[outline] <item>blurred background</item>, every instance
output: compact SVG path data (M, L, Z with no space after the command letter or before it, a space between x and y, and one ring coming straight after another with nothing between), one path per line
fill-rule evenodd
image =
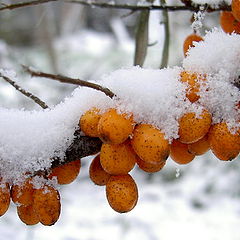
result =
M139 186L139 201L134 210L126 214L118 214L111 209L106 200L104 187L97 187L89 180L88 169L91 158L82 159L82 168L78 179L72 184L61 187L62 205L62 213L60 219L54 226L48 227L38 225L31 227L26 226L18 219L15 207L11 206L9 211L0 219L0 240L41 240L45 239L64 240L90 240L113 239L168 240L178 238L188 240L197 239L218 240L224 239L233 240L240 240L240 194L239 159L229 162L222 162L216 159L210 152L201 157L197 157L188 166L180 166L174 163L169 159L163 170L158 173L152 174L145 173L136 168L131 173ZM39 70L51 73L57 73L86 80L97 80L102 75L123 67L133 66L136 23L140 12L131 12L124 10L117 10L83 6L79 4L67 4L59 1L21 9L0 11L0 68L9 70L16 74L17 83L24 88L35 94L52 107L62 101L66 96L70 96L75 86L69 85L46 79L29 77L21 68L21 63ZM181 66L183 58L183 42L187 35L193 32L191 25L192 13L185 11L169 13L170 35L170 52L168 66ZM149 25L149 44L147 57L143 67L150 68L159 68L163 49L164 34L162 22L162 11L151 11ZM0 95L1 107L10 108L18 108L31 110L40 108L22 95L2 79L0 79ZM206 14L200 34L204 35L205 31L218 26L218 13ZM123 3L144 4L144 1L126 0L115 0L115 3ZM171 0L166 3L172 5L182 4L177 0ZM9 4L19 1L3 1Z

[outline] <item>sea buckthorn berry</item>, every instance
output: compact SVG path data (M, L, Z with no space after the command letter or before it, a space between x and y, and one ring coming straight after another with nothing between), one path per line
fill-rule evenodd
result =
M98 124L101 117L100 110L94 107L84 113L81 117L79 123L80 128L84 133L86 135L92 137L97 137L99 136L98 131Z
M33 209L36 213L38 217L40 222L44 225L48 225L49 226L54 224L58 219L59 218L61 209L60 198L59 192L54 188L50 186L46 185L45 185L40 188L35 190L34 196Z
M240 22L235 19L232 13L233 12L226 11L224 11L220 13L220 24L224 32L229 33L235 32L235 33L239 34L240 32Z
M38 223L39 223L39 219L36 213L33 208L33 205L29 205L25 206L26 205L20 205L22 206L17 206L17 213L22 222L26 224L27 225L34 225Z
M195 73L191 73L186 71L182 71L180 75L180 81L188 84L188 86L186 90L187 91L186 96L189 100L189 101L193 102L197 101L200 97L199 94L200 86L204 81L205 83L206 79L203 75Z
M120 213L123 213L131 211L135 206L137 204L138 196L138 191L137 186L133 178L128 174L126 175L121 175L111 176L108 181L106 185L106 194L109 205L116 211Z
M179 139L178 139L180 142L188 144L193 143L199 140L204 137L207 133L211 125L212 117L211 119L211 115L205 108L199 116L198 116L193 112L185 113L179 120L179 130L178 135L179 133Z
M188 145L180 142L177 140L173 140L170 147L170 156L176 163L181 164L186 164L190 162L194 159L195 155L195 154L189 152L188 149Z
M137 159L137 163L140 169L141 169L146 172L151 173L157 172L159 171L165 166L166 162L166 161L159 162L155 163L147 162L144 161L138 157Z
M169 154L170 148L168 140L166 140L163 133L162 132L151 125L147 124L139 124L139 125L135 127L135 129L133 133L133 138L131 139L131 143L134 150L141 159L146 162L153 163L160 163L164 161L168 158Z
M53 179L51 178L56 177L59 184L69 184L74 181L77 177L80 171L81 165L81 160L79 159L74 161L73 161L57 167L52 169L52 171L48 177L49 179Z
M194 33L188 36L187 37L184 42L183 47L184 56L186 56L188 51L191 47L194 47L194 42L204 41L202 40L204 39L200 36Z
M223 123L219 123L212 125L209 131L208 136L210 147L210 148L216 157L221 160L228 161L233 159L237 157L239 153L240 149L240 131L239 131L234 134L230 132L226 123L222 122Z
M190 153L192 153L196 155L201 155L207 152L210 148L209 141L208 142L208 137L206 134L205 136L196 142L188 145L188 149Z
M112 175L119 175L126 174L133 169L137 159L137 155L136 154L132 148L130 143L127 139L124 143L116 145L117 144L103 144L101 148L100 157L100 162L104 170L108 173Z
M110 177L110 174L105 171L102 167L101 163L100 162L100 155L97 155L92 161L89 170L89 175L91 180L97 185L102 186L106 185L107 182Z
M35 190L31 181L33 180L31 178L27 178L24 182L17 184L12 185L11 190L11 197L13 202L17 205L31 205L33 202L33 198L34 190Z
M8 209L9 208L10 200L10 188L9 184L5 182L1 179L0 180L0 216L4 215Z
M104 143L117 144L123 143L132 133L134 128L134 124L133 117L126 114L121 114L117 113L116 109L111 109L104 113L100 119L98 126L99 136L100 138Z
M240 0L232 0L231 7L233 16L234 16L236 20L240 21Z

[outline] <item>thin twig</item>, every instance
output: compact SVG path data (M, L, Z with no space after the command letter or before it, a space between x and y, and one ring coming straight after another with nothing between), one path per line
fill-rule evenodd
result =
M169 25L169 20L168 11L166 10L165 9L162 13L163 20L162 23L164 26L164 43L163 47L162 58L160 68L164 68L167 67L168 63L169 53L170 34ZM165 0L162 0L162 3L165 3Z
M2 78L10 84L18 91L20 92L27 97L33 100L33 101L44 109L48 108L47 104L40 99L36 96L29 92L25 90L21 87L14 81L8 77L0 73L0 77Z
M0 7L0 11L7 10L12 10L14 9L26 7L33 6L49 2L60 1L62 0L33 0L35 1L22 2L13 4L9 4L1 3L0 4L4 6L5 7Z
M39 77L48 78L50 79L59 81L63 83L73 84L77 85L94 89L100 91L104 93L109 97L112 98L115 96L116 96L110 89L103 87L97 84L82 80L68 77L62 75L58 75L46 73L44 72L36 71L28 67L29 66L22 65L22 66L26 72L27 72L32 75L30 76Z
M119 9L135 11L139 11L150 10L148 11L155 10L159 10L178 11L195 11L193 12L199 11L202 6L201 4L197 4L193 6L192 5L178 6L155 5L153 4L146 5L126 4L115 4L110 2L104 2L77 0L64 0L64 2L71 3L79 4L92 7L109 8L115 9ZM225 10L223 11L231 11L231 7L226 4L221 4L218 8L214 8L208 7L207 11L209 12Z

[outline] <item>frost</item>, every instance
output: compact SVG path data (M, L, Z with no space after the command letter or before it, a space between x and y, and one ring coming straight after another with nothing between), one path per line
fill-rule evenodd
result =
M192 27L194 31L198 31L201 27L202 29L202 24L203 26L202 21L203 21L205 17L205 13L203 11L199 11L196 13L195 11L194 16L194 20L192 24Z
M175 173L176 178L179 178L181 173L180 174L180 169L178 167L176 170L176 175Z

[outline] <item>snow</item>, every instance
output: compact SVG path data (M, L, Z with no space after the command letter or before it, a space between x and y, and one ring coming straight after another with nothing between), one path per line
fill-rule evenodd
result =
M228 5L232 4L231 3L231 0L192 0L192 3L198 4L202 5L207 4L213 7L217 7L216 8L220 5L224 4L224 3Z
M235 107L240 98L239 90L232 84L239 74L239 65L235 63L240 62L240 36L234 34L228 35L216 29L206 35L204 41L196 43L196 47L190 49L189 54L183 61L183 68L179 67L167 68L159 70L155 69L143 69L139 67L123 68L103 76L95 82L112 90L118 96L111 99L101 92L92 89L80 87L75 90L72 95L61 103L49 109L37 111L29 111L0 108L0 150L1 162L0 173L10 181L14 181L21 177L23 173L48 169L51 165L51 158L56 155L63 159L66 150L73 140L73 133L77 129L80 117L84 112L93 107L97 107L103 112L112 107L117 108L119 112L133 114L136 123L149 123L162 130L169 141L178 137L178 120L184 113L192 111L199 115L205 106L213 115L213 123L226 121L231 129L239 126L240 110ZM183 69L189 71L206 74L207 81L201 85L200 94L200 101L192 104L185 96L186 84L179 81L180 73ZM1 70L1 73L11 77L16 81L15 73Z

